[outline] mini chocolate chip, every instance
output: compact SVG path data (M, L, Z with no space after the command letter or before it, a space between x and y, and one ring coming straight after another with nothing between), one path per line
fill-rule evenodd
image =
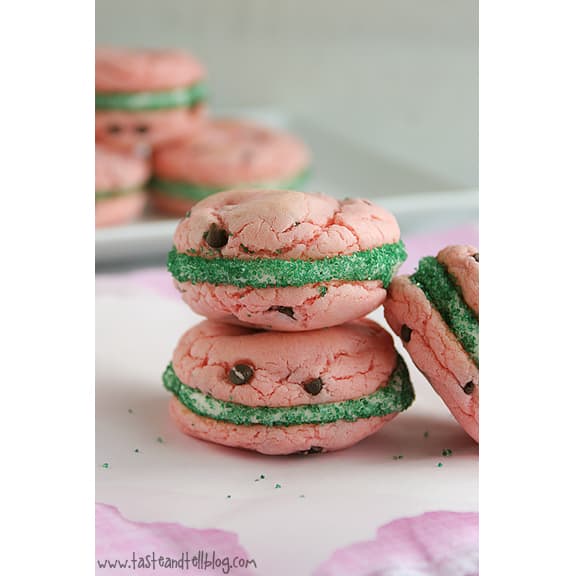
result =
M121 132L122 131L122 127L120 125L116 124L111 124L107 126L107 132L111 134L117 134Z
M402 341L403 340L406 344L410 341L411 337L412 329L407 326L406 324L402 324L400 333Z
M307 382L303 384L303 386L306 392L314 396L320 393L323 387L323 383L320 377Z
M143 134L148 133L150 129L148 125L143 124L141 125L137 125L134 127L134 131L138 133Z
M476 262L479 262L479 253L476 253L472 256Z
M237 364L229 371L228 378L233 384L238 385L242 385L248 383L252 379L254 372L253 368L251 366L244 364Z
M322 453L324 451L323 447L317 446L312 446L307 450L303 450L296 453L300 454L305 455Z
M221 228L216 224L212 223L209 228L205 235L205 240L208 245L213 248L222 248L227 244L229 235L227 231Z
M295 319L294 311L292 307L282 306L273 306L268 309L268 311L275 311L280 313L286 315L292 319L296 320Z
M468 395L472 394L475 388L475 385L473 381L469 381L469 382L465 384L463 388L462 388L464 392Z

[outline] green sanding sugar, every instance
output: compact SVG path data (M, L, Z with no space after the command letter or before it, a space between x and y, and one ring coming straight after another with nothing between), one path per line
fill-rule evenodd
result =
M142 191L142 187L136 187L132 188L121 189L107 190L95 190L95 201L97 202L103 200L115 198L123 196L127 196L133 194L138 193Z
M281 488L281 485L279 484L275 484L274 488L277 489Z
M130 111L155 110L184 107L191 107L198 103L206 98L206 89L204 84L200 83L196 83L190 86L177 88L171 90L147 92L96 92L95 97L95 104L96 110L121 110Z
M163 179L155 176L150 180L150 188L156 193L160 195L199 201L218 192L225 190L230 189L231 185L212 186L188 182ZM274 182L270 181L245 183L239 183L233 187L256 188L283 189L298 189L304 186L308 180L310 175L310 168L306 168L291 178L284 180Z
M102 466L102 468L108 469L109 468L109 464L107 463L103 463Z
M179 253L173 247L168 256L168 269L177 282L206 283L214 285L232 285L238 287L250 287L257 288L299 286L335 280L348 281L359 281L380 280L387 287L399 266L408 257L403 242L397 243L388 244L368 250L316 260L286 260L260 257L248 260L233 258L216 258L210 259Z
M438 462L437 465L438 468L442 467L444 465L440 462Z
M446 449L442 450L442 455L445 456L451 456L452 454L453 453L451 449Z
M321 297L323 297L327 294L328 290L328 289L326 286L322 285L318 287L318 291L319 291Z
M409 279L423 291L430 302L438 312L477 366L479 362L479 327L478 318L465 302L462 296L461 291L444 266L435 257L426 257L420 260L418 268L414 274Z
M166 389L173 393L186 408L201 416L238 425L286 426L308 424L323 424L341 420L354 422L359 419L385 415L406 410L414 400L414 392L405 363L402 358L397 356L397 365L389 380L388 384L369 395L360 398L331 403L285 407L253 407L216 399L182 383L174 372L172 362L168 365L163 375L163 382Z

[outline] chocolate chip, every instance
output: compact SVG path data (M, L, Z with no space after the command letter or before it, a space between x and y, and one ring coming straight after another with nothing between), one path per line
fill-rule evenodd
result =
M476 253L472 256L476 262L479 262L479 253Z
M122 131L122 127L120 125L116 124L111 124L106 127L108 134L118 134Z
M137 125L134 127L134 131L138 133L143 134L148 133L150 129L148 125L143 124L141 125Z
M317 446L312 446L307 450L303 450L296 453L300 454L305 455L322 453L324 451L323 447Z
M400 331L401 339L406 343L410 342L411 337L412 329L410 328L405 324L403 324Z
M295 318L294 311L292 307L282 306L273 306L268 309L268 311L275 311L280 313L286 315L292 319L295 320Z
M464 385L462 389L468 395L472 394L475 388L475 385L473 381L470 381Z
M229 235L227 231L221 228L216 224L212 223L207 231L204 236L205 241L210 247L215 248L222 248L227 244Z
M323 387L323 383L320 377L307 382L303 384L303 386L306 392L314 396L320 393Z
M254 372L253 368L251 366L244 364L237 364L229 371L228 378L233 384L238 385L242 385L248 383L252 379Z

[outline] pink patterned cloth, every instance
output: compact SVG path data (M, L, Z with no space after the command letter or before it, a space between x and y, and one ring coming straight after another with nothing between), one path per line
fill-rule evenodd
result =
M240 545L235 534L220 530L201 530L188 528L176 523L154 523L132 522L122 517L116 508L102 504L96 504L96 574L103 574L171 575L206 576L227 574L242 576L254 576L256 572L253 560Z
M376 538L370 541L358 543L338 550L314 572L314 576L478 576L478 514L474 512L465 513L449 512L429 512L419 516L396 520L379 528Z

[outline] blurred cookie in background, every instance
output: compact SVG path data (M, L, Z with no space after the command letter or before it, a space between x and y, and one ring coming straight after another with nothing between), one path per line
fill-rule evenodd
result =
M247 121L231 119L207 120L184 140L156 148L152 161L153 175L150 186L152 207L159 212L182 217L196 202L219 191L235 188L302 189L308 179L310 168L310 153L305 144L295 136Z
M144 188L149 177L149 168L145 160L96 146L95 173L95 227L105 227L123 224L131 221L140 216L144 210L146 203L146 193Z
M117 149L143 156L148 155L152 147L172 140L188 133L202 122L206 92L204 82L205 73L201 64L190 54L173 50L134 50L111 48L97 48L96 53L95 80L96 84L95 102L96 106L95 123L96 141Z

